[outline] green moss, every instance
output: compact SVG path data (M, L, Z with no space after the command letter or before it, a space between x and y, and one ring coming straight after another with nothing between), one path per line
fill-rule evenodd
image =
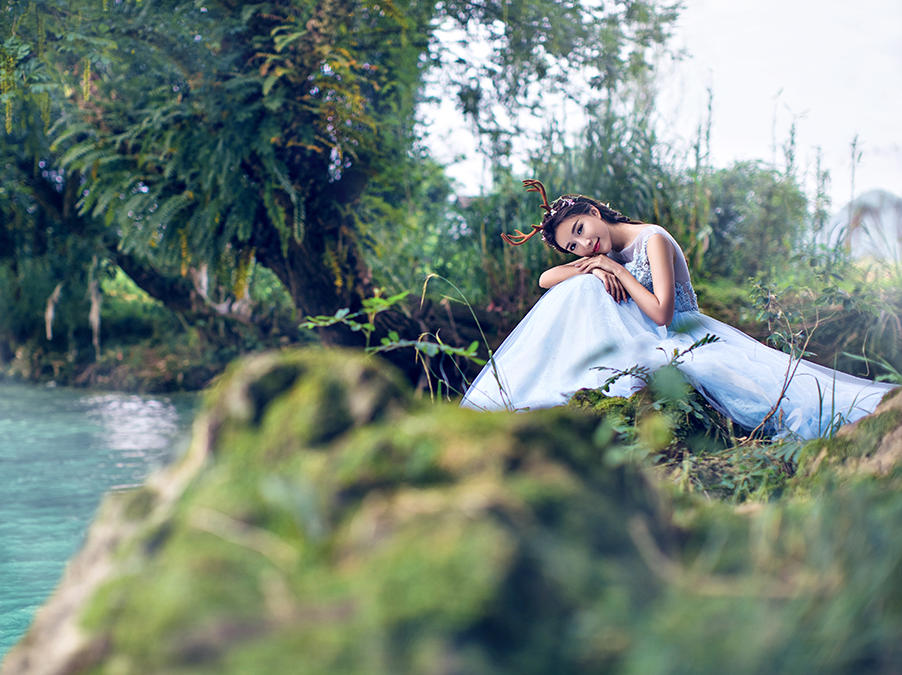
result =
M248 663L244 650L274 664L283 660L273 652L288 629L307 635L295 644L312 644L311 631L330 646L312 670L348 669L352 672L398 672L463 645L485 663L484 634L495 634L489 649L509 660L529 643L542 644L536 662L551 667L559 658L555 624L599 580L591 562L598 552L620 549L630 541L618 509L631 503L657 523L663 504L650 483L633 467L606 468L602 450L584 444L598 423L594 418L558 409L529 415L486 415L444 406L402 414L384 394L396 381L371 363L323 352L314 355L266 357L226 376L208 406L218 439L214 454L175 508L166 537L153 547L134 547L128 567L139 572L109 586L95 599L87 625L108 636L124 672L139 672L139 667L177 672L196 661L203 666ZM524 607L547 612L547 619L523 626L518 614ZM292 381L290 364L303 362L307 370L288 386L268 386ZM344 421L325 434L313 428L337 415ZM380 656L372 663L372 640L381 635ZM291 421L287 411L307 420Z
M642 398L594 400L605 416L569 407L523 414L489 413L412 403L392 372L375 362L342 351L260 356L229 372L207 403L204 432L194 440L214 439L209 453L172 506L154 505L151 520L115 551L116 575L93 595L82 625L102 649L86 667L100 673L230 673L263 672L333 673L460 672L671 672L674 662L704 673L729 663L744 671L853 668L870 662L878 670L902 657L897 638L902 628L902 593L897 582L902 565L902 541L891 526L902 516L902 493L885 491L877 482L835 482L818 499L784 499L738 511L705 489L677 493L671 478L656 479L628 455L639 437L603 431L611 416L643 402ZM703 465L716 454L685 455L713 482L734 469Z
M850 460L869 457L876 451L882 439L887 435L902 426L902 410L894 408L877 415L868 416L862 419L852 428L829 439L816 439L807 443L802 450L799 465L799 485L803 484L811 478L842 465Z
M571 407L590 411L600 415L617 414L625 417L633 413L638 405L635 394L629 398L606 395L597 389L581 389L574 394L568 403Z
M130 520L139 520L148 516L157 502L157 494L153 489L145 486L124 495L123 515Z

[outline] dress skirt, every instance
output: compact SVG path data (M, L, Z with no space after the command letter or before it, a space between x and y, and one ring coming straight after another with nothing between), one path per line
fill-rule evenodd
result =
M677 367L712 406L745 428L754 429L773 408L795 361L781 351L767 347L741 331L697 311L676 312L669 327L658 326L642 312L633 300L616 303L598 278L581 273L549 289L502 344L465 393L461 406L486 410L505 409L518 411L562 405L578 389L601 387L613 373L640 366L653 370L667 364L675 350L683 351L708 333L719 340L699 346L684 356ZM768 423L770 433L807 438L823 435L838 423L851 422L873 411L881 399L894 385L877 383L802 360L795 370L778 410ZM627 376L617 379L607 392L613 396L628 396L646 384L641 378Z

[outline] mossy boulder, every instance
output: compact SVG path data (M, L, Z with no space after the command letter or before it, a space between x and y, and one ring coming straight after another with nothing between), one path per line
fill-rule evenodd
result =
M887 478L894 481L902 477L902 387L888 394L872 414L839 429L833 437L828 439L815 439L806 444L800 456L799 466L795 483L800 487L810 487L825 481L855 477L874 477Z
M484 413L415 401L399 377L377 360L345 351L309 351L260 355L233 366L210 393L186 455L139 490L109 497L59 589L3 664L2 673L482 673L855 671L894 672L902 661L902 539L892 532L902 513L902 497L873 483L839 487L819 500L789 501L743 509L693 498L677 498L637 462L625 461L620 439L595 415L565 408L526 413Z
M230 370L209 396L186 457L136 492L109 497L62 586L6 663L4 673L60 672L174 673L423 672L549 672L558 666L604 668L626 646L622 625L635 600L652 595L656 582L631 541L630 527L640 522L659 550L670 552L675 536L665 501L640 468L606 466L604 449L589 443L598 420L561 409L528 415L484 414L454 407L417 405L399 378L376 360L347 352L315 350L255 357ZM48 642L65 632L67 640L48 649Z

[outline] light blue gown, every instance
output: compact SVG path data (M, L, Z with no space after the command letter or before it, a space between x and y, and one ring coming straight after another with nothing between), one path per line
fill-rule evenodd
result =
M683 253L674 239L661 226L649 225L622 252L610 254L647 288L652 291L652 278L646 248L650 236L663 235L674 249L675 311L670 326L658 327L632 300L617 304L600 280L590 274L577 275L549 289L505 340L466 392L460 405L481 410L509 409L517 411L561 405L578 389L601 387L615 369L625 370L637 364L653 370L667 363L675 349L683 350L708 333L720 339L692 350L678 367L697 390L718 410L749 430L757 426L777 402L790 366L790 356L768 347L731 326L700 313ZM895 386L873 382L802 360L798 365L778 410L769 423L770 433L807 439L822 435L838 421L851 422L873 411L883 396ZM639 378L621 377L609 388L610 395L627 396L645 384Z

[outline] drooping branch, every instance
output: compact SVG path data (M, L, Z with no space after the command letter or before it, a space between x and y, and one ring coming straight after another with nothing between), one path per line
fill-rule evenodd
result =
M162 302L171 310L184 313L193 313L197 311L198 305L193 285L189 279L164 275L155 268L140 260L135 256L114 248L111 252L112 259L138 286L152 297Z

